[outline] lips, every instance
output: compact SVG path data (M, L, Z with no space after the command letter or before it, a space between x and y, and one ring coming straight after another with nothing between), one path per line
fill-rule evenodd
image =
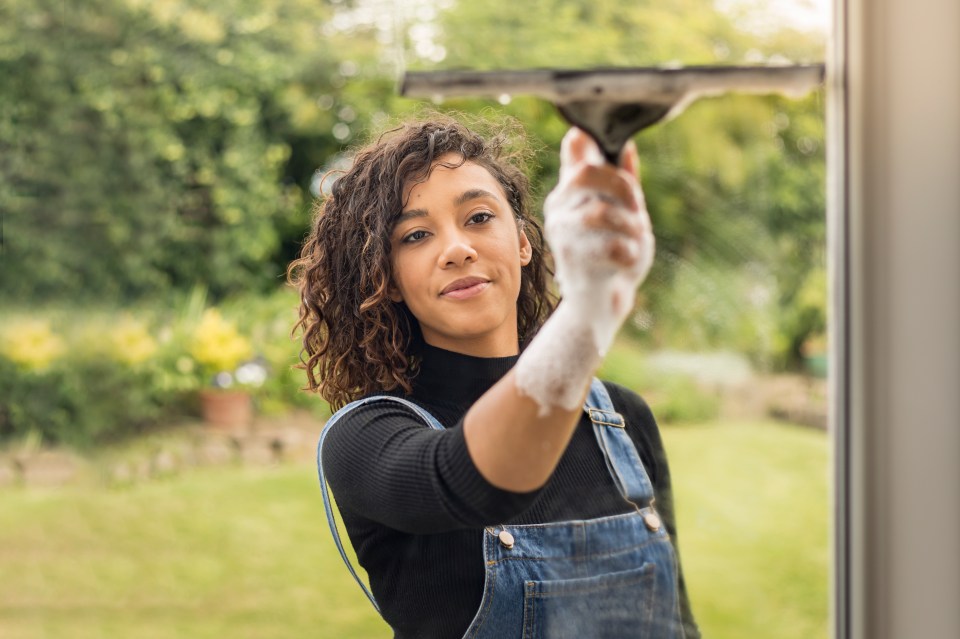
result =
M445 287L440 293L441 296L445 296L457 298L462 298L469 297L482 291L491 282L487 279L478 277L469 277L456 280Z

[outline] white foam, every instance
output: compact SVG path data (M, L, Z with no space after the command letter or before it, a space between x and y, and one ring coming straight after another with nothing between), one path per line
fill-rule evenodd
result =
M565 147L563 152L560 183L545 201L545 233L554 254L557 280L562 296L560 305L519 359L515 372L516 386L521 393L530 397L538 404L540 416L545 416L553 406L571 410L578 406L588 382L625 319L632 312L636 288L651 268L654 252L653 233L647 232L640 242L607 230L589 228L583 221L584 214L598 206L602 196L598 192L568 187L571 163ZM610 243L617 239L624 241L628 251L639 258L633 266L626 267L610 259ZM591 144L592 151L587 161L600 163L604 161L598 149ZM637 215L626 210L613 208L614 215ZM637 192L637 201L643 202L642 194Z
M544 417L556 406L570 411L576 409L581 401L588 382L601 359L591 328L561 304L555 313L549 318L533 341L521 355L514 370L516 387L520 393L531 398L537 403L539 416Z

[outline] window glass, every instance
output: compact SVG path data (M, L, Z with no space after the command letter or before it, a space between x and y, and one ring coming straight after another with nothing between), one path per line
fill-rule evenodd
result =
M436 102L400 97L396 88L405 71L782 64L823 62L826 43L826 0L266 0L93 0L10 0L0 4L0 280L0 560L13 579L0 580L0 600L12 602L0 628L17 636L388 636L388 629L353 583L327 533L313 472L316 437L328 406L308 392L289 331L296 318L297 295L281 283L309 228L312 206L366 135L424 107L515 118L524 126L537 161L531 177L539 201L556 182L559 142L568 126L548 101L516 91L485 98L447 97ZM658 257L600 374L643 395L658 421L670 464L678 546L694 616L706 637L826 637L828 580L824 94L820 89L795 100L781 95L724 95L696 101L678 116L637 134L643 184L657 242ZM201 422L201 398L239 397L231 431Z
M636 135L642 162L642 180L657 240L654 270L641 288L636 310L606 361L602 375L641 392L658 418L669 457L677 514L678 544L694 613L705 637L826 637L828 632L828 474L826 325L824 96L821 88L800 98L732 94L696 101L679 116ZM482 3L408 2L385 36L390 63L403 70L563 68L607 66L758 65L823 62L827 28L827 3L682 0L640 2L543 0L533 3L498 0ZM505 94L489 101L451 96L435 102L440 109L503 111L518 118L535 140L543 144L537 182L545 194L555 181L557 143L567 126L548 102L535 97Z

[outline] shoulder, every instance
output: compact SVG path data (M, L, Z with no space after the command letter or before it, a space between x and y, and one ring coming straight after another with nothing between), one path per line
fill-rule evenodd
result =
M389 393L381 393L363 397L337 410L328 420L328 424L334 423L351 428L362 427L374 422L398 418L415 421L422 425L429 426L428 417L432 417L427 411L408 399Z
M369 450L372 443L382 443L392 441L406 433L414 433L425 430L430 430L432 416L411 402L395 396L385 395L369 396L345 406L334 413L325 424L321 438L324 461L331 461L335 458L352 457L351 452Z

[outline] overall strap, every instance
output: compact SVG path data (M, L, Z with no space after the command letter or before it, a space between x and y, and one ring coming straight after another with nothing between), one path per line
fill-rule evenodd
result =
M332 427L350 411L362 405L378 401L390 401L397 402L414 410L428 426L436 430L444 430L444 427L431 414L412 402L398 397L384 395L364 398L347 404L329 418L320 435L317 450L317 461L318 473L328 524L340 555L350 573L379 613L380 609L374 597L368 588L359 577L345 552L333 513L332 504L322 466L322 449L324 442Z
M653 488L632 440L626 432L624 419L615 409L608 393L602 382L594 377L584 408L591 420L596 438L603 453L609 472L623 497L639 509L644 508L652 502L654 495Z

